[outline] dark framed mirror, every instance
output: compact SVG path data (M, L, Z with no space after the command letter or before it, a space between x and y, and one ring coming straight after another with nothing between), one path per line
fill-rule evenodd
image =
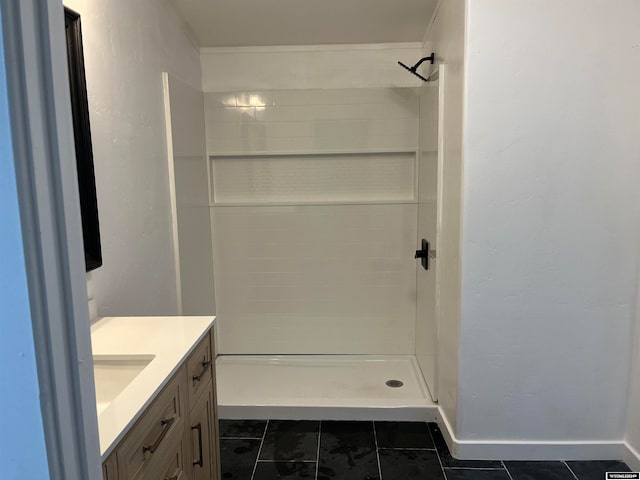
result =
M70 87L78 181L84 245L86 272L93 270L102 265L102 257L95 178L86 82L80 15L72 10L65 8L65 22L66 40Z

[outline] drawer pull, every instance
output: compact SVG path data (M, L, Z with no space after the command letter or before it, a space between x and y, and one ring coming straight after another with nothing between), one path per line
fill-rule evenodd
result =
M161 420L162 431L158 437L152 445L143 445L143 454L149 452L151 455L155 452L175 421L175 416L170 418Z
M202 431L202 427L201 423L200 423L195 426L192 426L192 431L197 429L198 433L198 442L199 446L198 448L199 454L199 458L198 460L193 462L193 465L196 466L203 467L203 452Z
M183 474L182 470L178 469L176 472L173 476L169 477L165 477L165 480L179 480L181 479Z
M202 367L202 368L201 372L197 375L193 376L192 379L193 383L200 381L211 364L211 361L204 361L201 363Z

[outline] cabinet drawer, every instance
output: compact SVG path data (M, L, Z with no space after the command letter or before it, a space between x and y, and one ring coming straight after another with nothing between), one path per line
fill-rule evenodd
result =
M209 382L213 376L214 361L212 353L210 333L208 333L191 355L187 361L189 400L192 405L198 398L207 389Z
M133 427L128 435L117 448L116 453L119 476L119 480L130 480L148 478L153 478L150 474L152 467L162 461L168 448L175 448L176 439L182 439L185 425L186 405L186 380L183 368L174 377Z
M186 441L183 435L179 442L174 442L172 446L162 457L160 462L156 461L150 466L148 474L144 477L154 480L188 480L191 478L190 471L190 466L187 459Z

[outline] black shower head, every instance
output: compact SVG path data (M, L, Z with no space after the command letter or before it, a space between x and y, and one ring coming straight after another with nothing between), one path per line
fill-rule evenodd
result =
M413 74L421 79L425 82L429 81L428 80L417 72L414 68L409 67L403 63L402 62L398 62L399 66L400 65Z
M417 70L420 65L425 62L428 61L433 65L435 61L435 53L433 53L428 57L423 58L412 67L409 67L402 62L398 62L398 64L425 82L428 82L429 80L418 73Z

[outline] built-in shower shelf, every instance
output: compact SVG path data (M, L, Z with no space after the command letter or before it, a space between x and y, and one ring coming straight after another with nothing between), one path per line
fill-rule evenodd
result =
M415 203L417 199L417 153L414 149L390 152L328 152L279 154L275 153L228 154L210 156L210 177L211 205L243 206L260 205L319 205L398 204Z
M218 202L214 202L209 205L212 207L275 207L300 206L304 206L355 205L405 205L418 204L418 200L404 201L390 201L317 201L309 202L293 201L287 202L283 201L273 202Z
M356 150L319 150L311 151L307 150L295 151L256 151L234 152L215 152L208 155L210 159L225 157L270 157L303 156L320 156L343 155L357 155L376 154L380 155L397 154L417 154L417 149L358 149Z

